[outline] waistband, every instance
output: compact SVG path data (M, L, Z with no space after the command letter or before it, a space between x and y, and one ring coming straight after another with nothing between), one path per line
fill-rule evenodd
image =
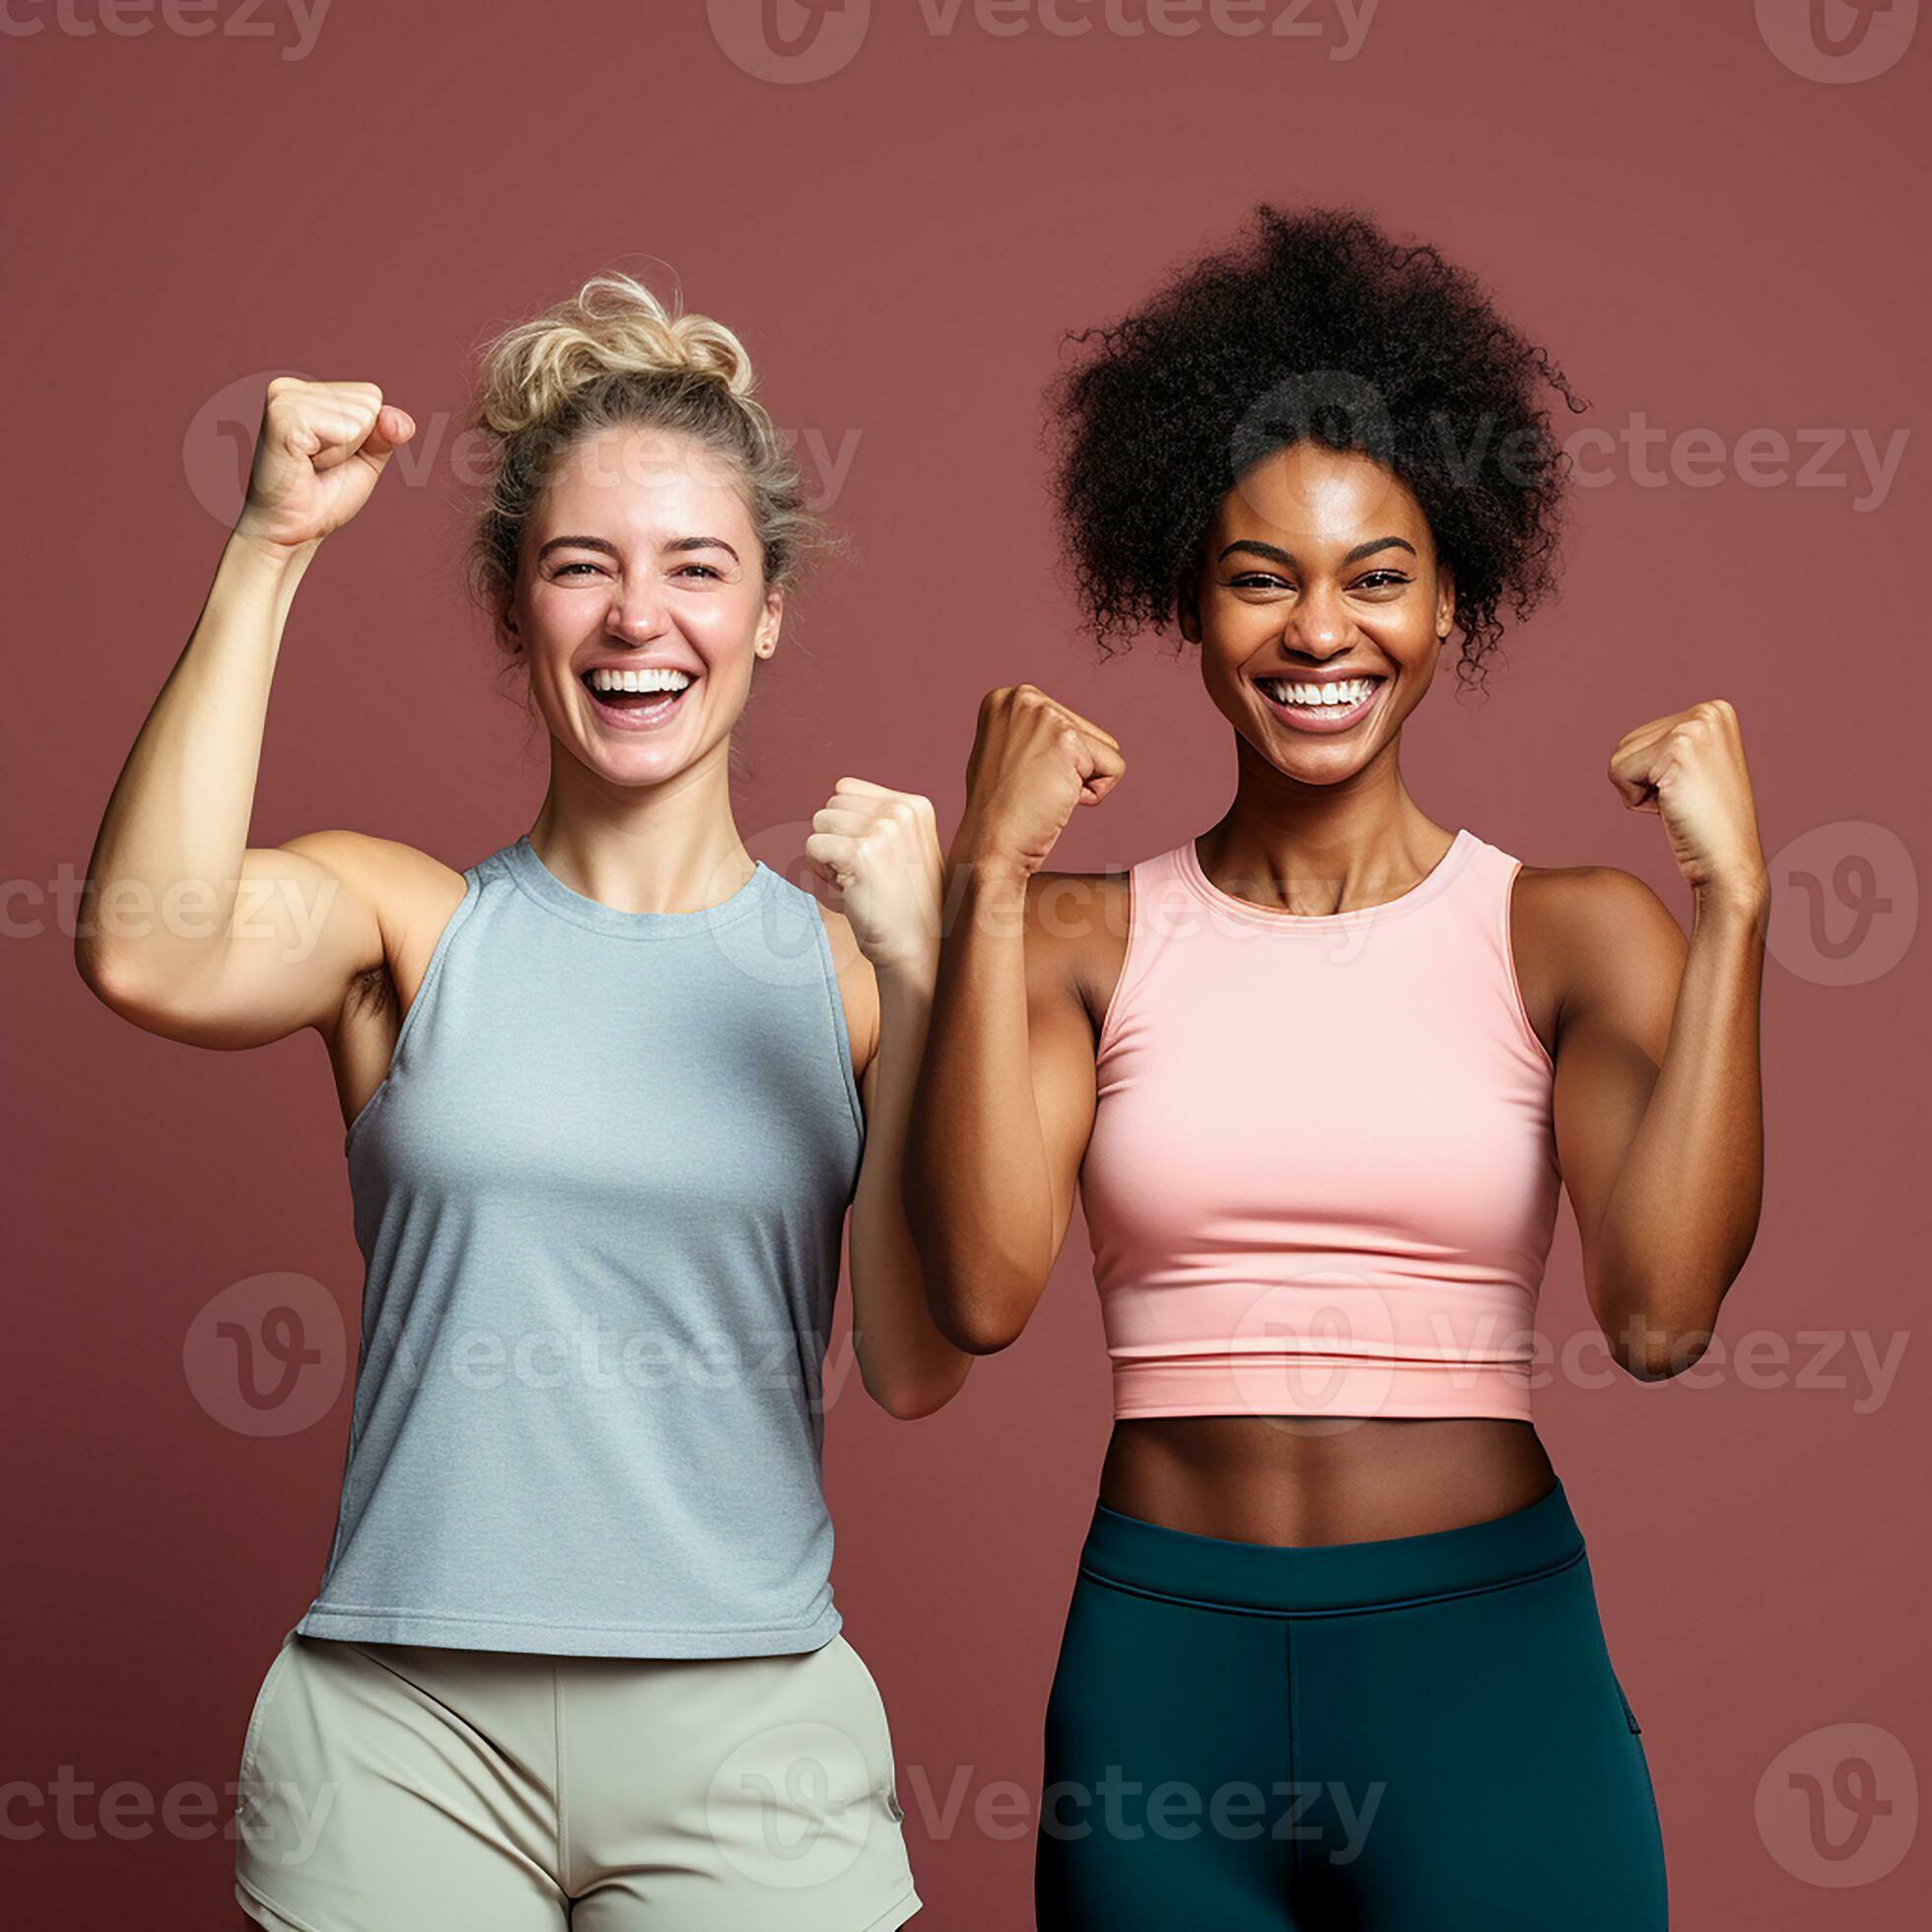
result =
M1585 1559L1585 1545L1559 1482L1538 1501L1501 1517L1441 1532L1343 1545L1272 1546L1208 1537L1157 1525L1097 1504L1078 1564L1083 1575L1130 1592L1247 1614L1347 1614L1486 1591L1559 1572Z
M1203 1414L1361 1416L1381 1419L1484 1416L1527 1421L1533 1417L1529 1360L1409 1359L1386 1355L1293 1352L1208 1352L1182 1356L1113 1355L1112 1380L1115 1418Z

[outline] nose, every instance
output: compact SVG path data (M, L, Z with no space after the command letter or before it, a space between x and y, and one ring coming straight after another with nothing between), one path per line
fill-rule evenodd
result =
M1352 624L1339 595L1333 587L1319 582L1308 585L1293 602L1284 632L1284 642L1291 651L1320 663L1348 650L1352 639Z
M654 582L648 577L641 580L625 578L611 599L606 618L606 632L631 646L643 646L661 636L666 626L664 604Z

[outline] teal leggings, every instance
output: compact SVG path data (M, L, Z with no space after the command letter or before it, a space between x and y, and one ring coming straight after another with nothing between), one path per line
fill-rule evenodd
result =
M1351 1545L1274 1548L1186 1534L1098 1507L1084 1547L1047 1712L1045 1776L1034 1872L1038 1932L1656 1932L1668 1923L1661 1834L1639 1731L1606 1650L1582 1538L1559 1485L1523 1511L1449 1532Z

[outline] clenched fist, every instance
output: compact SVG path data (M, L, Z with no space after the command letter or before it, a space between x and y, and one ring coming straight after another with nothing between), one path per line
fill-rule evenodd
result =
M416 433L412 417L384 401L380 387L368 382L315 382L280 376L269 382L244 504L237 525L237 534L285 547L313 543L350 521L368 499L391 452Z
M1699 895L1732 895L1752 903L1764 898L1767 874L1759 836L1754 799L1736 712L1728 702L1715 699L1646 724L1625 734L1610 760L1609 777L1628 807L1659 814L1683 876Z
M1029 874L1041 869L1076 805L1100 803L1126 772L1118 741L1103 729L1028 682L990 691L981 703L976 738L967 769L967 801L950 854L952 862L1012 864Z
M932 805L924 795L894 791L862 779L841 777L828 802L814 814L803 852L820 877L834 889L834 904L851 922L859 948L877 970L932 965L939 945L941 862Z

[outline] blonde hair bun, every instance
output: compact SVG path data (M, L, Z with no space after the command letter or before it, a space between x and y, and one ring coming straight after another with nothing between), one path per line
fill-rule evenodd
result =
M541 315L508 329L493 342L477 399L477 417L483 428L511 437L558 417L574 393L607 375L673 376L681 374L718 380L733 397L748 401L757 384L749 354L733 330L706 315L671 312L650 289L628 274L612 270L587 280L577 293Z

